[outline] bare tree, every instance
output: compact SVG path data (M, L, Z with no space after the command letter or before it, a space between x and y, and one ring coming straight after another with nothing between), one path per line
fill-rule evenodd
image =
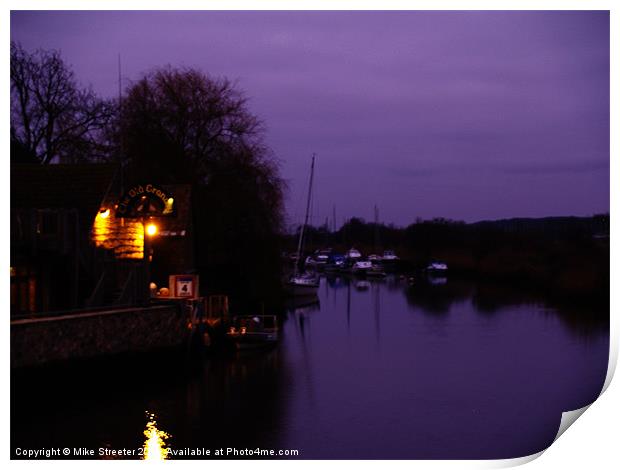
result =
M114 109L110 103L98 98L91 89L80 89L71 70L66 66L57 51L38 50L33 53L28 53L17 43L11 41L11 62L10 66L11 88L11 136L27 151L44 164L56 161L72 162L107 158L108 148L102 144L101 134L102 130L111 117Z
M262 127L260 121L248 111L245 98L228 79L214 79L194 69L173 69L168 67L151 72L129 88L122 105L121 121L122 137L125 151L131 162L144 168L160 171L171 177L199 182L209 177L218 162L233 155L251 154L254 159L262 159L266 154L262 140Z

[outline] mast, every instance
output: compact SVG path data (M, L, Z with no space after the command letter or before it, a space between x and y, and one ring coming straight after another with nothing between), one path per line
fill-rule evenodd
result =
M308 222L310 206L311 202L312 191L314 170L315 158L315 153L313 153L312 156L310 177L309 184L307 202L304 223L301 228L300 235L298 243L297 256L297 260L295 264L294 276L297 276L299 264L301 257L303 242L303 237L306 226Z
M121 55L119 52L118 57L118 109L119 129L120 141L119 156L118 160L120 177L120 190L119 194L123 195L124 191L124 187L123 154L124 149L123 142L123 134L120 128L121 124L122 104L122 91L121 68Z
M374 226L375 230L374 239L374 250L378 250L379 248L380 243L379 228L379 210L376 204L374 206Z

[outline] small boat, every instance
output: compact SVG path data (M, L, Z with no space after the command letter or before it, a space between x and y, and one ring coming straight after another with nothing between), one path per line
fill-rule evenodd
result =
M391 262L398 261L399 257L397 256L393 250L385 250L383 254L382 259L384 262Z
M326 272L335 272L341 269L344 265L345 261L345 257L340 254L336 254L332 253L329 258L328 262L324 268Z
M319 281L316 275L307 273L300 274L299 268L299 264L295 262L293 273L286 284L285 289L290 296L316 296L318 291ZM308 224L308 220L311 200L313 179L314 175L315 155L313 154L311 163L310 178L306 208L305 219L300 231L297 252L297 260L301 260L303 251L304 231ZM313 261L312 257L306 258L306 264Z
M309 273L303 273L305 274L296 275L291 277L286 285L286 289L289 295L296 296L316 296L319 288L319 279L316 275Z
M382 260L382 257L378 255L374 254L372 254L368 256L367 259L372 262L378 262Z
M442 262L432 262L427 266L426 271L429 273L446 273L448 270L448 265Z
M315 265L319 267L324 266L329 262L329 260L331 253L331 249L324 249L322 250L318 250L314 253L314 257Z
M369 261L358 261L353 264L351 271L355 274L363 274L368 272L373 266L371 262Z
M258 315L254 316L238 316L233 318L226 334L228 339L231 340L237 349L251 349L269 347L274 345L278 342L279 336L277 317L274 315Z
M356 249L352 247L351 249L346 252L345 258L356 261L357 260L361 259L362 256L360 252Z

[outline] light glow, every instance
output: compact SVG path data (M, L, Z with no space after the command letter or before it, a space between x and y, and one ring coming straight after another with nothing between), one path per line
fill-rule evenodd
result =
M157 423L155 419L155 415L147 412L148 420L144 434L146 439L144 445L143 460L160 461L168 459L168 450L166 446L165 439L167 439L171 436L157 428Z
M153 236L157 234L158 229L156 225L152 223L151 223L147 225L145 229L147 235L149 236Z
M97 247L109 250L113 250L115 257L121 259L143 259L144 235L144 229L141 221L137 220L111 217L111 209L103 209L99 211L94 219L91 235L92 240ZM108 216L103 215L107 212L109 212Z

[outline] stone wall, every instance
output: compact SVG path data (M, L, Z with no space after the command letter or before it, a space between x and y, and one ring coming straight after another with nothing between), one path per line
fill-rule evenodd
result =
M11 321L11 368L39 365L73 359L84 359L130 352L144 352L180 346L186 342L189 334L187 313L177 304L140 308L130 308L93 312L88 312L61 316L15 320Z

